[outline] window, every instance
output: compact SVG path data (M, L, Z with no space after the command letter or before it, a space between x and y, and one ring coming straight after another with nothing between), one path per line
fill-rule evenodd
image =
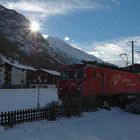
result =
M74 78L75 72L73 71L64 71L61 75L61 79L65 80L72 79Z
M33 82L37 82L37 80L35 79L33 79Z
M92 78L95 79L96 79L96 71L93 71L93 73Z
M140 83L140 76L138 80Z
M83 78L83 72L84 71L80 70L76 72L76 77L75 78L79 79Z
M65 80L72 79L79 79L83 78L83 71L81 70L77 71L64 71L61 75L61 79Z

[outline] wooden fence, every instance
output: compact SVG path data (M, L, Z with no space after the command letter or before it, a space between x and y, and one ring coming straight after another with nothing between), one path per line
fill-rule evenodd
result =
M76 116L80 116L82 110L83 111L95 111L98 109L94 107L96 106L89 106L86 110L84 109L80 110L76 108L71 109L69 108L63 108L65 107L61 105L51 104L46 107L34 108L29 109L17 110L5 112L1 112L0 115L0 125L4 126L5 127L13 127L15 125L21 124L27 122L34 122L40 120L55 120L63 116L70 117L71 115Z
M47 107L42 107L38 109L38 108L27 109L11 111L5 112L1 112L0 117L0 125L4 126L5 127L13 127L13 125L17 125L25 122L32 122L40 120L54 120L58 117L64 116L65 110L63 106L55 106L51 107L49 106Z

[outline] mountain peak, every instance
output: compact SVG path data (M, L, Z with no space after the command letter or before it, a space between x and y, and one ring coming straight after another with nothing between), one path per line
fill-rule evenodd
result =
M5 10L7 9L1 5L0 6L0 11Z
M98 58L83 51L77 48L73 47L57 37L51 37L53 36L47 38L47 39L49 43L53 50L57 53L59 53L60 56L63 57L64 60L68 62L68 64L77 63L81 63L82 60L89 61L94 61L101 62L103 61Z
M10 14L10 13L13 14L18 14L19 15L19 13L18 13L13 9L8 9L1 5L0 6L0 10L3 14L3 11L6 15L7 13Z

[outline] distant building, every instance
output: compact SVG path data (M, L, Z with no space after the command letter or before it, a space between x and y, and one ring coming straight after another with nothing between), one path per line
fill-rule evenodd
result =
M29 81L28 79L29 75L35 71L35 70L37 70L32 67L27 66L23 65L17 64L6 62L4 64L0 65L0 88L18 88L25 87L29 84L28 81Z
M140 73L140 64L134 64L134 72ZM133 71L133 66L131 65L127 67L129 68L128 69L131 71Z
M0 65L0 88L3 87L4 83L4 70L5 70L3 66L4 65Z
M48 85L53 85L57 86L58 84L59 79L60 77L60 73L56 71L44 69L38 69L38 70L34 72L29 76L29 81L31 89L32 88L34 88L38 86L45 88L47 88Z

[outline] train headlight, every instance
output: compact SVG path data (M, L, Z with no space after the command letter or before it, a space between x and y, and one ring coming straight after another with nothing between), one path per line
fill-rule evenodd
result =
M81 88L76 89L79 91L81 91Z

